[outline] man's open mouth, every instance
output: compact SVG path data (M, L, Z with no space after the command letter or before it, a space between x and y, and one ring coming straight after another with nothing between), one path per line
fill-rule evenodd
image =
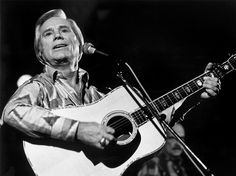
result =
M58 44L54 46L53 49L57 49L67 47L69 45L65 44Z

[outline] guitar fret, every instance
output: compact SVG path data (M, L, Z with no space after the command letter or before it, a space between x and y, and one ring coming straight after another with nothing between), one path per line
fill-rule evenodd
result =
M180 93L178 89L177 89L173 91L173 93L174 97L178 100L176 101L180 101L183 97Z
M163 109L164 111L167 107L168 109L168 104L167 103L163 97L159 98L159 101L161 105L161 107L163 107L162 111Z
M139 114L136 119L138 124L141 124L140 118Z
M194 92L200 89L199 88L199 87L195 80L194 79L191 83L191 88L193 93Z
M161 110L159 105L156 103L159 103L155 100L153 104L154 104L154 106L158 109L159 113Z
M185 84L183 88L184 88L184 89L188 96L189 95L192 93L191 87L187 84Z
M171 105L175 103L176 99L175 101L175 97L174 99L172 93L170 93L166 95L169 99L171 103Z
M140 116L141 120L141 123L146 122L144 121L148 121L147 120L145 116L145 113L142 111L141 110L142 115ZM145 108L146 108L146 107L145 106Z
M163 98L165 101L168 107L172 105L173 104L171 100L168 95L169 94L165 95L164 94Z
M168 94L172 102L172 104L176 103L180 100L178 99L177 98L173 92L171 92Z
M136 122L138 124L139 124L139 120L138 111L135 112L131 114L133 118Z
M183 98L187 96L188 95L184 89L185 88L181 87L177 90L181 93L180 94Z
M161 111L165 110L165 108L161 102L160 103L160 99L157 99L155 104L156 104L159 110Z
M142 119L141 118L143 114L143 111L141 110L139 110L138 116L139 114L138 119L141 125L142 122Z
M141 110L139 110L131 114L134 118L137 124L138 125L142 124L147 121L147 117L146 119L144 112ZM146 108L145 106L144 108Z
M197 78L195 82L199 88L201 88L203 84L203 78Z

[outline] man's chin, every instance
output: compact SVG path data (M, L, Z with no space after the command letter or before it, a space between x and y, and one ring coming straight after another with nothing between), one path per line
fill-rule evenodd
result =
M66 58L62 58L58 59L53 59L50 63L51 66L58 69L58 68L62 68L63 69L69 66L70 66L70 61Z
M61 58L53 59L53 61L56 65L59 64L59 65L64 64L62 65L67 64L69 63L69 59L66 57Z

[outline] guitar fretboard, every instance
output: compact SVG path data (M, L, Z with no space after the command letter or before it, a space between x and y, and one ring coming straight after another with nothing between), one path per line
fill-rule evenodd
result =
M151 104L156 107L159 113L165 110L171 106L185 98L186 98L194 94L199 91L203 88L204 77L207 76L214 76L220 78L234 70L236 65L236 55L232 55L227 61L223 63L219 66L211 71L209 71L198 76L184 84L169 92L158 98L152 102L149 104ZM139 126L147 122L148 120L147 115L143 111L148 112L148 111L147 107L143 107L144 109L145 110L140 109L131 114L134 119Z

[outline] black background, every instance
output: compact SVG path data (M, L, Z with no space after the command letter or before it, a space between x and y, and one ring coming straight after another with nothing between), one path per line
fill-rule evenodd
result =
M133 69L142 84L153 99L158 97L182 84L203 72L205 67L208 62L222 63L228 59L230 55L235 53L236 49L236 2L232 1L214 0L203 1L195 0L184 1L176 0L171 1L151 0L101 0L60 0L56 1L48 0L43 1L39 0L31 1L22 0L12 1L1 0L1 24L0 28L1 34L0 83L1 87L0 102L1 111L7 101L17 88L16 83L18 78L24 74L34 75L41 72L43 67L36 59L33 48L34 32L34 25L38 17L43 13L51 9L60 8L64 10L68 16L76 21L84 34L85 41L93 43L98 49L114 55L114 58L107 58L96 56L84 56L79 66L89 71L91 82L103 91L107 87L115 88L119 83L115 76L115 58L123 58ZM232 72L222 80L222 90L218 96L202 104L187 115L184 124L186 131L186 143L199 158L212 170L215 175L235 175L236 156L235 145L235 127L234 100L236 96L235 87L236 74ZM127 78L131 83L135 84L132 76L128 74ZM1 163L6 161L2 159Z

